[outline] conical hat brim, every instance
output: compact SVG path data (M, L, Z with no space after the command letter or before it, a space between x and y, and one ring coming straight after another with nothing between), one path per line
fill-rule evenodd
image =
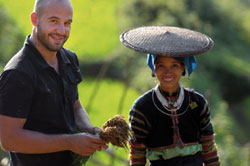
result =
M200 54L205 52L211 49L214 44L213 40L209 37L199 32L183 28L166 26L151 26L147 27L141 27L133 29L126 31L120 35L120 40L123 44L129 48L142 53L148 53L157 55L174 56L190 56Z

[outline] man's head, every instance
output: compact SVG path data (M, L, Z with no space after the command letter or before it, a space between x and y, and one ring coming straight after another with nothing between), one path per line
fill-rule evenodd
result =
M71 26L73 14L73 11L72 6L70 0L36 0L34 10L31 15L31 19L33 26L32 39L33 37L34 42L44 49L45 49L52 52L56 52L61 48L68 38L70 33Z

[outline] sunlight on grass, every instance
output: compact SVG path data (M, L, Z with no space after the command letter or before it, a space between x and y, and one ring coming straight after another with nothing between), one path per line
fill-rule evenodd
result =
M119 41L119 37L117 24L116 11L117 7L121 2L123 0L105 0L107 1L99 0L74 0L72 1L74 12L71 34L69 39L65 45L65 47L71 49L75 52L80 56L89 55L93 55L97 56L104 55L110 51L117 45ZM33 10L34 0L12 0L8 1L0 0L0 3L4 5L8 12L10 16L17 24L22 30L25 35L31 33L32 29L32 25L30 21L30 14Z
M76 46L72 45L67 45L71 48L82 54L82 53L87 54L92 54L99 56L106 53L116 46L119 41L119 37L117 25L116 10L117 6L120 4L121 0L110 0L106 1L100 0L87 0L81 1L80 0L73 2L75 11L74 16L74 22L72 26L72 35L70 41L79 41L75 42Z
M121 111L123 116L125 116L125 117L127 121L128 117L129 110L131 106L135 100L139 95L136 91L129 89L125 98L123 108L122 110L118 110L124 87L124 86L125 85L120 82L112 80L106 79L100 83L100 86L98 92L94 95L96 95L93 102L90 110L86 110L89 112L90 119L93 124L99 127L101 127L104 122L118 114L118 111ZM86 108L90 99L90 97L94 89L95 81L94 79L86 79L80 84L79 89L79 94L82 105Z

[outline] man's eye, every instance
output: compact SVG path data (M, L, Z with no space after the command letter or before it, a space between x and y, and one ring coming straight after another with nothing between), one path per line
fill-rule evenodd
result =
M65 26L70 26L71 24L71 22L67 22L66 21Z
M52 23L57 23L57 20L51 20Z

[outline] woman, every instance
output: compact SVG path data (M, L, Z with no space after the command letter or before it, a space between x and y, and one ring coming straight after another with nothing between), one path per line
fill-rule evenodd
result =
M220 166L219 159L214 141L214 133L212 125L210 121L210 112L207 100L200 94L190 89L185 88L179 83L181 76L185 75L187 69L189 77L196 66L195 55L205 52L212 48L214 42L208 37L198 32L176 27L157 27L142 27L130 30L123 33L120 38L123 44L130 48L143 53L149 53L147 57L147 65L151 68L153 76L156 76L159 83L152 89L140 96L134 103L130 111L129 122L134 137L130 140L130 166L145 166L148 160L151 166Z
M219 165L219 160L214 142L213 135L214 134L212 126L210 122L210 114L208 104L205 98L200 94L192 90L183 88L179 82L182 75L185 75L185 67L187 68L189 75L191 74L196 65L195 58L191 56L182 58L178 57L160 56L148 55L148 64L159 82L157 86L144 94L136 100L130 112L130 123L135 139L131 140L130 144L131 148L130 163L132 165L146 165L146 157L152 166L202 166L203 162L207 166L215 166Z

